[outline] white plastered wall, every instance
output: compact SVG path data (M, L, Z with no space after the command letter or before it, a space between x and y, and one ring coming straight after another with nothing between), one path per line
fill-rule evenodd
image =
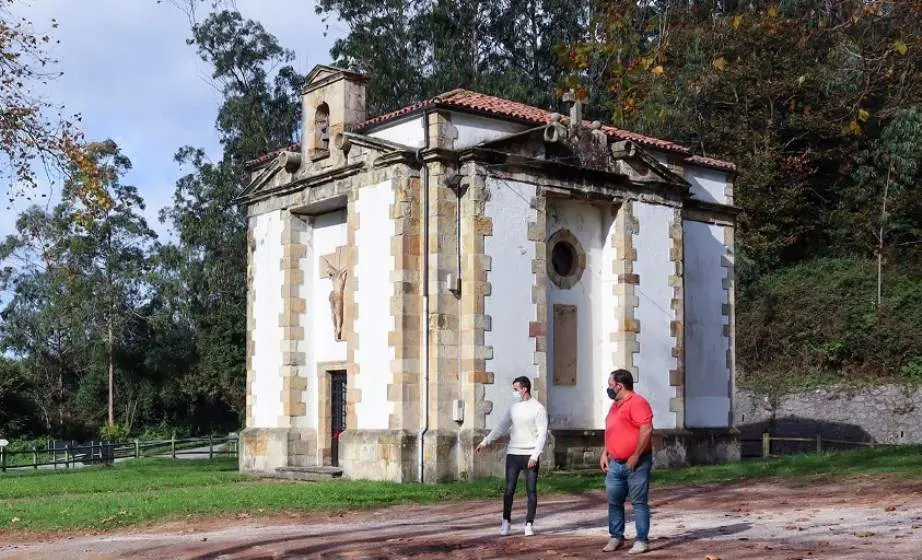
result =
M550 427L556 429L604 429L604 418L610 406L610 401L605 392L607 377L612 368L611 358L614 346L609 337L614 327L616 300L612 288L614 277L612 264L614 255L610 240L613 217L612 208L571 201L549 200L547 206L548 217L547 232L548 239L561 229L567 229L576 237L586 254L586 267L579 281L569 289L561 289L548 279L547 312L548 410ZM578 322L577 383L572 386L558 386L554 384L554 304L576 305ZM548 247L548 259L550 263L552 247Z
M730 370L727 366L728 338L723 332L728 319L723 313L723 304L728 303L728 290L723 287L728 271L722 264L722 258L727 253L724 243L724 226L695 222L686 220L684 224L685 266L685 421L687 427L728 427L730 419Z
M485 238L485 253L492 259L488 279L491 285L491 293L485 297L485 313L491 317L491 329L485 332L485 344L493 348L493 358L487 360L486 369L494 373L494 384L485 386L485 400L493 401L493 412L486 416L486 428L494 429L513 401L511 395L513 378L524 375L534 380L537 370L534 364L534 339L529 337L529 323L535 320L535 305L532 300L534 242L528 240L528 222L534 220L535 210L530 208L529 202L536 192L535 185L488 177L486 184L490 192L490 198L486 205L485 214L492 219L493 229L492 235Z
M694 199L713 203L728 204L726 193L727 176L726 172L706 168L689 166L686 170L684 177L691 185L691 192Z
M393 291L390 276L395 264L391 252L391 240L395 232L395 225L391 217L391 205L394 196L391 180L360 188L355 206L359 219L359 228L355 235L358 257L356 272L358 287L355 297L358 309L358 317L353 324L359 343L354 357L360 369L355 382L355 388L361 390L361 402L356 404L357 429L380 430L389 428L390 405L387 394L387 387L392 381L391 364L395 357L395 349L389 345L388 332L392 323L390 304Z
M395 121L382 126L368 133L369 136L412 147L422 147L424 144L424 123L422 115L416 116Z
M526 129L527 125L461 113L452 113L451 120L457 134L454 144L454 149L462 149L478 145L484 142L494 140Z
M318 403L317 380L318 365L325 362L346 361L346 341L335 341L329 295L332 289L332 281L327 277L319 277L326 267L322 259L327 258L334 267L348 266L346 262L340 262L328 256L335 254L337 248L347 243L346 210L342 209L305 218L308 224L302 240L307 249L306 257L302 262L304 278L300 296L307 301L304 344L307 354L306 365L300 374L308 380L303 402L307 403L307 415L298 419L298 427L317 428L320 408L330 403Z
M247 427L273 428L278 426L278 420L282 413L281 346L283 333L279 319L282 309L282 290L283 276L281 268L282 250L282 211L275 211L253 217L251 221L255 243L253 255L253 308L254 317L252 366L254 370L252 404L252 425Z
M671 324L675 317L671 304L675 292L669 284L669 277L675 273L675 265L670 259L670 251L673 242L670 236L670 226L674 219L674 208L635 201L633 205L635 218L639 221L639 234L634 234L633 245L637 252L637 259L634 265L634 272L639 275L639 284L634 287L639 304L634 317L640 321L640 331L637 336L640 352L635 357L635 364L638 368L639 379L635 386L635 391L647 398L651 405L654 415L654 429L673 429L677 426L676 413L670 411L670 399L676 396L676 389L670 385L670 370L676 369L677 361L671 353L676 342L671 333Z

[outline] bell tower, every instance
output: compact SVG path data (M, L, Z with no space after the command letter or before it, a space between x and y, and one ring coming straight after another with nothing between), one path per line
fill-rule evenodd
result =
M301 152L303 165L308 165L318 169L340 165L345 162L343 154L334 148L334 139L338 133L349 131L365 120L365 84L367 80L363 75L350 71L323 65L318 65L308 74L302 92L302 131Z

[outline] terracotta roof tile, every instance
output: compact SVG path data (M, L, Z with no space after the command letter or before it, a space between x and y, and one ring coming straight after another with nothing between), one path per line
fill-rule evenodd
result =
M489 115L518 120L538 125L550 123L552 112L518 102L463 89L455 89L437 96L367 120L358 126L357 130L365 130L412 113L427 107L442 107L473 111ZM688 148L667 140L647 136L609 126L603 126L601 130L611 138L619 140L630 140L640 145L679 154L690 155L685 159L690 163L726 170L735 170L734 164L702 156L693 156ZM253 167L269 160L282 150L278 150L246 163L248 167ZM296 149L296 144L283 149ZM584 121L583 125L588 127L591 123ZM562 121L567 122L568 118L564 116Z
M249 160L244 163L244 168L249 169L255 167L271 160L280 153L284 151L300 151L300 144L294 143L285 147L269 152L251 160Z

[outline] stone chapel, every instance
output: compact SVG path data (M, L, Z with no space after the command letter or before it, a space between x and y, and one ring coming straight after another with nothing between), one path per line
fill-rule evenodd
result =
M635 375L635 390L647 397L653 408L657 466L737 460L740 441L734 427L734 231L738 210L733 203L734 164L694 154L684 146L582 119L582 101L567 93L560 114L460 88L371 119L365 113L365 77L350 71L319 65L308 76L302 95L303 123L301 142L248 163L251 180L240 199L248 214L246 429L241 433L240 464L242 471L267 473L326 468L349 478L433 482L502 474L503 442L477 457L472 450L511 405L511 381L522 374L532 379L534 396L547 407L551 431L541 469L596 466L608 407L607 376L615 368L626 368Z

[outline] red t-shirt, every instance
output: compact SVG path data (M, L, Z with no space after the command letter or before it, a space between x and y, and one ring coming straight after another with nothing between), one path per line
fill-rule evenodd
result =
M653 415L651 406L645 398L635 393L632 393L620 401L614 401L606 418L605 443L609 458L620 461L625 461L635 452L639 439L640 427L647 424L652 424ZM646 448L641 453L652 452L652 437Z

